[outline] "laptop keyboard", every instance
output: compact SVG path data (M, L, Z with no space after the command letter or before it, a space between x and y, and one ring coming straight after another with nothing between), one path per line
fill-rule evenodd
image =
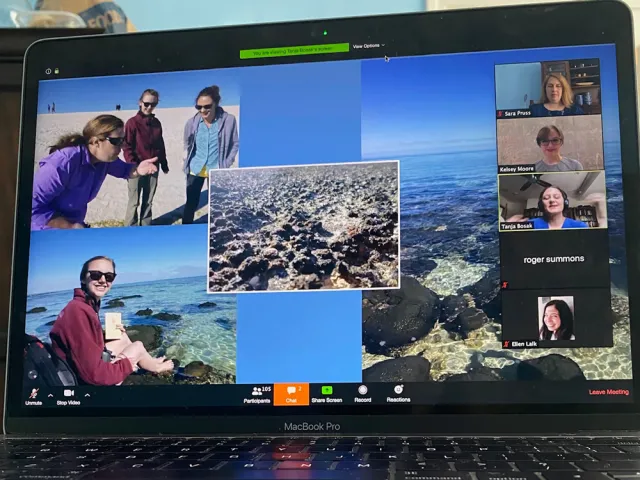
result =
M579 438L573 437L518 438L385 437L221 438L128 438L4 439L0 461L0 479L158 479L243 478L256 480L265 479L327 479L362 478L366 479L463 480L621 480L640 479L640 438L626 437Z

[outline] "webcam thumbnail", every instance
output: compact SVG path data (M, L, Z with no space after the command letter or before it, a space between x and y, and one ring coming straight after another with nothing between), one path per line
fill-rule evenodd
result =
M613 323L611 313L611 300L609 288L603 288L587 288L559 289L550 294L549 290L509 290L503 292L503 348L599 348L613 346Z
M607 227L604 172L579 172L513 175L503 175L499 176L500 214L500 231L540 230L551 229L587 229Z
M515 64L495 65L496 97L497 118L540 117L553 117L573 115L601 115L601 95L600 60L596 58L550 61Z
M498 164L500 174L515 173L543 173L602 170L604 166L602 124L600 115L586 116L558 117L553 119L545 118L524 118L497 121Z

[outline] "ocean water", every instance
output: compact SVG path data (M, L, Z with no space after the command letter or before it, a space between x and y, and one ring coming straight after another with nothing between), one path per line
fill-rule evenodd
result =
M499 265L497 164L496 150L488 150L462 153L427 155L401 158L401 272L423 279L430 288L443 295L479 280L488 269ZM622 181L619 143L605 143L606 178L612 271L616 288L626 290Z
M403 158L401 162L401 268L403 273L422 278L431 271L439 280L429 285L438 293L446 294L478 280L487 269L499 263L498 233L497 163L495 150L450 154L441 154ZM442 274L438 276L438 270L447 267ZM454 282L446 283L448 279L454 278Z
M222 372L236 374L236 299L234 295L206 295L206 276L199 277L172 279L121 285L116 284L104 299L100 316L103 321L105 312L121 312L124 326L147 325L156 325L162 328L162 345L156 353L179 359L182 365L198 360L212 366ZM52 322L72 297L72 291L62 291L49 293L29 295L27 301L27 310L37 307L47 307L47 312L27 315L26 328L27 333L35 335L44 340L48 340ZM151 308L154 313L164 312L181 315L181 320L173 321L164 321L142 316L135 316L136 311ZM109 309L104 308L109 300L130 295L141 295L141 298L124 299L125 307ZM218 305L211 308L199 308L199 305L207 301L214 302Z

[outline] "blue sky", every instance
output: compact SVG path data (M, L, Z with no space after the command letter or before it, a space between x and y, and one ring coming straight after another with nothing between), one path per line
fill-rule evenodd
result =
M238 82L239 74L238 69L219 69L182 72L158 73L151 74L84 78L77 79L50 80L41 82L38 100L38 113L46 113L48 105L55 101L57 113L110 111L114 110L116 104L121 104L124 110L137 110L139 97L146 88L153 88L160 93L160 108L187 107L195 105L195 97L202 88L215 84L219 86L222 98L221 105L239 105L240 91Z
M366 159L396 158L405 156L495 149L496 142L494 70L496 64L537 62L551 60L601 57L602 97L605 141L619 141L619 135L614 46L588 46L539 49L416 57L392 58L388 63L381 59L362 61L362 156Z
M32 232L28 293L33 294L64 290L77 287L79 282L79 274L83 263L92 256L103 255L113 258L116 262L118 275L117 283L121 284L165 279L206 275L207 255L207 225L191 225L176 227L167 226L87 229L82 231L74 230L53 230Z

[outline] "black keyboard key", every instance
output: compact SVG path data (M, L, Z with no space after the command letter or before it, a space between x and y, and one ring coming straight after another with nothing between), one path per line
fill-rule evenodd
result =
M456 451L453 446L449 445L436 445L430 446L414 445L410 445L407 447L409 452L434 453L455 453Z
M361 462L339 462L337 465L336 470L388 470L391 463L384 461L363 461Z
M217 452L207 457L207 460L217 460L240 461L244 461L254 459L257 455L249 453L242 453L244 452L237 453L221 452Z
M534 453L533 455L537 460L541 462L558 461L567 461L571 462L580 461L591 461L592 459L588 456L584 454L580 453Z
M314 454L311 460L314 461L361 461L363 455L355 453L345 452L324 452L322 453Z
M497 461L506 461L510 462L521 461L530 461L534 459L528 454L524 453L501 453L495 452L493 453L479 453L478 456L479 460L484 462ZM547 455L553 455L552 453Z
M508 452L509 450L506 445L479 446L475 446L461 445L459 447L461 452L478 453L503 452Z
M545 480L612 480L605 475L601 473L593 472L569 472L550 471L546 472L542 472L541 474Z
M396 469L398 471L411 471L415 470L436 471L451 471L452 469L449 463L441 461L400 461L395 463Z
M416 471L416 475L412 475L412 476L408 478L415 478L416 476L421 480L441 480L445 478L448 480L470 480L471 477L469 473L465 472L443 471L434 472L424 471ZM413 472L412 470L407 472Z
M618 480L637 480L640 476L640 471L629 471L627 472L607 472L607 474ZM593 472L588 472L591 473L595 473Z
M125 470L129 469L146 470L157 469L164 465L168 464L169 462L165 460L149 461L122 460L113 464L109 468Z
M252 470L272 470L279 462L263 461L257 461L255 462L227 462L218 466L215 470L217 472L232 472Z
M459 460L473 460L474 458L472 453L424 453L420 454L420 453L415 452L411 455L421 455L426 460L443 460L452 462Z
M149 455L154 455L152 458L160 460L161 459L168 461L188 460L190 461L201 460L209 458L212 455L208 453L192 453L188 454L176 453L172 453L170 454L161 454L157 455L151 454ZM124 459L129 459L131 455L127 455ZM140 456L145 455L144 453Z
M476 473L478 480L540 480L534 473L522 472L488 472L480 471Z
M319 462L289 461L285 461L277 464L277 469L280 470L328 470L333 464L333 462Z
M563 447L569 452L582 453L590 454L591 453L618 453L621 451L611 446L602 445L598 445L586 446L576 445L578 446L567 446Z
M628 461L613 461L605 462L601 461L587 462L577 462L576 464L582 469L588 471L600 471L604 472L609 471L616 471L620 472L625 471L640 471L640 460L630 460Z
M274 453L270 454L263 454L258 458L261 460L286 461L310 461L313 454L309 453Z
M358 450L359 453L400 453L403 449L402 445L395 446L377 445L361 445Z
M618 444L617 448L625 452L634 453L640 453L640 445L624 445Z
M319 453L322 452L349 452L353 450L353 445L343 444L336 445L312 445L308 447L306 451Z
M525 447L519 446L515 446L511 449L515 452L528 453L564 453L564 450L558 446L531 446Z
M640 453L601 453L603 454L597 453L599 454L591 454L590 456L598 460L605 461L609 461L640 460ZM590 459L584 459L586 461Z
M90 470L69 470L48 469L44 470L7 470L9 471L0 470L0 474L1 478L20 479L30 480L28 479L41 480L51 479L60 480L73 480L81 478L91 474L94 471Z
M163 469L174 470L209 470L213 469L223 462L220 460L192 461L180 460L172 462L164 466Z
M539 472L559 470L573 471L577 471L577 468L568 462L560 461L543 462L529 461L519 461L515 463L519 470L524 471L528 471Z
M417 460L419 454L413 453L414 454L408 453L379 453L376 452L368 454L368 460L377 460L400 461L406 461Z
M513 471L513 469L508 462L501 462L497 461L489 462L481 462L470 461L466 462L456 462L454 465L456 469L460 471Z

